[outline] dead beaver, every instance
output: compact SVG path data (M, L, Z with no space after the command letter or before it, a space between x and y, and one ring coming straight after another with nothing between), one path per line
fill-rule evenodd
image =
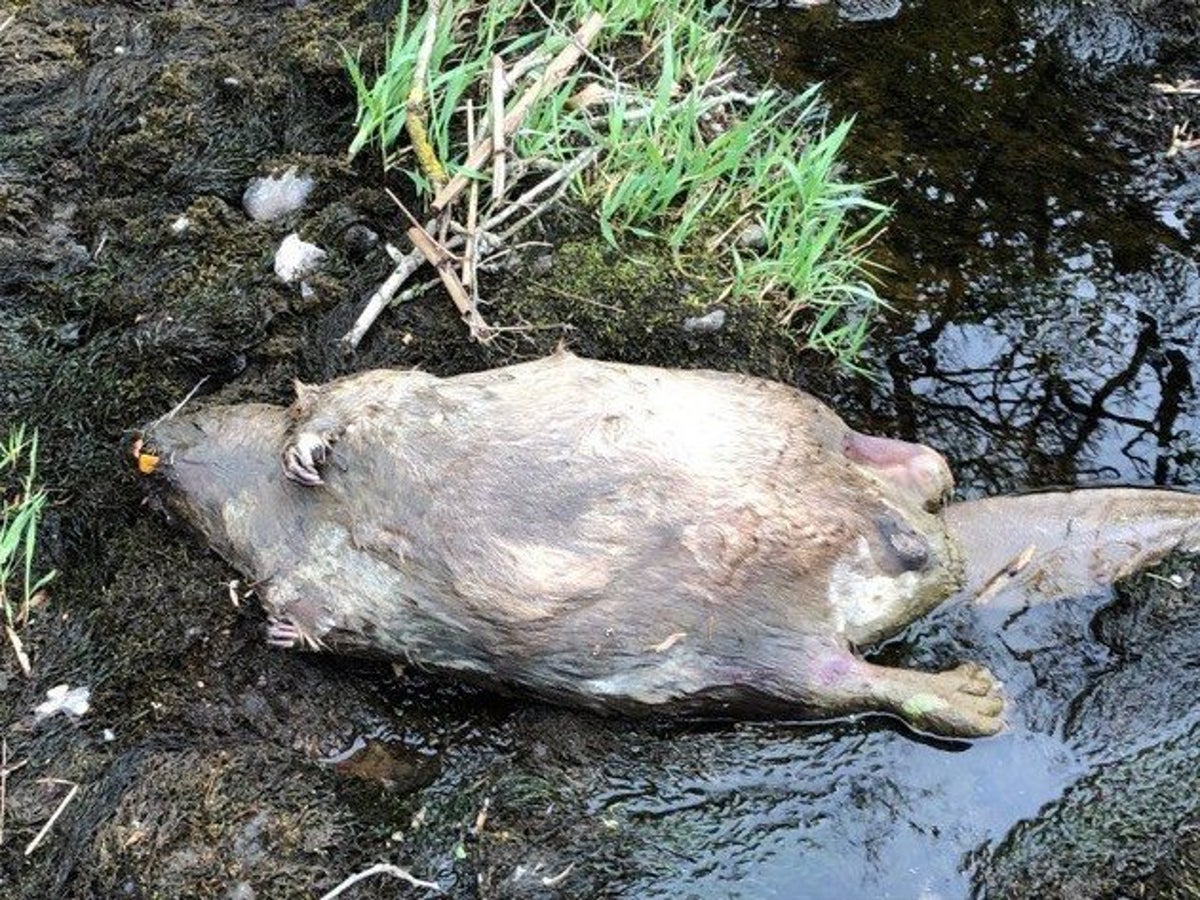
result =
M922 732L979 737L1001 729L1003 702L993 677L976 664L930 674L872 665L854 649L890 636L962 588L996 590L1010 569L1037 572L1036 558L1014 561L1032 539L1052 555L1089 515L1096 521L1086 552L1053 563L1073 591L1180 543L1197 543L1198 498L1170 492L1082 491L1052 502L1040 538L1028 517L1048 501L1022 497L998 519L986 500L937 512L953 483L944 459L928 447L858 434L819 401L790 387L745 376L590 362L564 352L540 361L443 380L422 372L370 371L320 387L300 386L292 409L261 405L210 407L170 418L147 430L144 447L157 454L171 503L230 563L260 585L275 643L377 653L424 668L525 691L554 702L612 711L680 710L703 714L892 712ZM1151 494L1174 505L1167 517L1140 513ZM982 564L964 567L963 537ZM1108 507L1085 494L1108 496Z

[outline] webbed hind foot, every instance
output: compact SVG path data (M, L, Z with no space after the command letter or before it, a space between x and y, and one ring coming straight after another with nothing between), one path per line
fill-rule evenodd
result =
M974 738L994 735L1004 728L1004 703L1000 683L981 665L966 663L944 672L930 673L876 665L863 661L847 651L839 650L812 666L805 680L818 708L836 714L859 712L890 712L899 716L916 731L940 737L955 738Z
M953 669L939 673L925 673L894 670L906 676L916 676L899 679L900 701L895 710L915 730L948 737L980 737L994 734L1002 730L1004 704L1000 684L986 668L974 663L964 663Z

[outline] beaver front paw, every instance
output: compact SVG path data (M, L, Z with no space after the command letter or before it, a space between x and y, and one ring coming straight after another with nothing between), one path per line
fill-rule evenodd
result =
M304 649L319 650L323 648L322 642L313 636L300 625L291 619L273 617L268 620L267 635L267 642L269 646L284 649Z
M329 457L335 438L331 433L318 433L310 431L303 431L293 436L283 451L282 464L285 476L291 480L306 486L318 486L324 484L319 469Z

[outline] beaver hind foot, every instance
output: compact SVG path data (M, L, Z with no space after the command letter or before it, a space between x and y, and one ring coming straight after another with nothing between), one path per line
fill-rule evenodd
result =
M843 650L835 650L822 661L811 666L802 680L809 682L821 698L821 704L831 711L852 714L866 711L889 712L899 717L914 731L943 738L978 738L996 734L1004 728L1003 714L1005 706L1001 683L985 668L975 663L964 663L947 671L932 673L875 665Z

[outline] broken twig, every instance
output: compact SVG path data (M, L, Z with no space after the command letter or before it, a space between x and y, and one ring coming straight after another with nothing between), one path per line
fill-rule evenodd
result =
M497 54L492 57L491 104L492 150L493 169L492 180L492 205L498 204L505 191L506 165L506 137L503 129L506 80L502 58ZM475 142L472 136L468 142L472 147Z
M464 248L462 258L462 270L461 281L468 294L468 301L471 310L478 316L478 292L476 262L477 258L479 181L472 181L469 196ZM467 123L468 143L473 145L475 138L475 123L473 102L468 97L467 106Z
M12 647L23 675L28 679L31 675L32 671L30 659L19 636L14 628L6 623L5 628L6 635Z
M6 805L7 780L9 772L8 767L8 750L6 738L0 738L0 846L3 846L5 821Z
M26 847L24 851L24 856L28 857L37 849L58 819L79 791L79 784L55 779L51 783L71 784L71 788L50 817Z
M1200 95L1200 80L1192 79L1185 79L1175 83L1165 82L1156 82L1152 83L1152 88L1158 92L1164 94Z
M599 148L592 148L581 153L569 163L557 169L547 177L524 193L485 223L483 230L493 232L519 212L530 209L540 215L555 198L559 195L571 178L596 160L600 152ZM535 207L532 203L553 188L559 188L551 196L548 202ZM510 229L508 234L514 233L532 218L528 215L520 220L518 225Z
M322 896L319 900L333 900L354 885L369 878L382 874L391 876L408 882L411 886L440 892L441 888L437 883L417 878L403 868L388 863L381 863L348 877L333 889Z
M550 888L555 888L562 884L572 872L576 864L575 862L571 862L564 870L557 875L550 877L542 877L542 883L543 887Z
M471 332L472 338L486 343L490 338L491 329L474 308L467 292L453 267L455 258L443 244L438 242L429 232L427 228L421 225L396 196L389 191L389 195L411 223L406 232L415 247L435 269Z
M600 151L595 147L582 153L566 165L556 170L489 219L485 220L476 230L478 236L475 257L477 262L546 211L564 191L569 179L595 160ZM419 249L396 259L396 266L392 273L370 297L351 329L341 339L343 347L348 351L354 351L376 320L415 271L428 260ZM447 252L463 245L466 235L459 233L450 236L439 245ZM491 234L524 209L530 211L497 238ZM427 235L436 225L432 220L423 227ZM534 202L551 190L551 195L534 207ZM495 331L494 327L488 327L489 332Z
M342 338L342 344L348 350L354 350L378 317L391 301L404 283L425 261L424 256L417 251L400 258L391 274L372 295L352 327Z
M528 114L535 102L560 83L577 63L600 32L604 22L603 16L598 12L593 11L587 17L572 38L571 42L553 58L539 79L524 92L503 119L501 134L506 138L518 129ZM469 179L462 171L478 171L488 160L493 150L493 140L490 136L474 146L460 170L436 195L432 204L433 213L440 214L467 187Z

